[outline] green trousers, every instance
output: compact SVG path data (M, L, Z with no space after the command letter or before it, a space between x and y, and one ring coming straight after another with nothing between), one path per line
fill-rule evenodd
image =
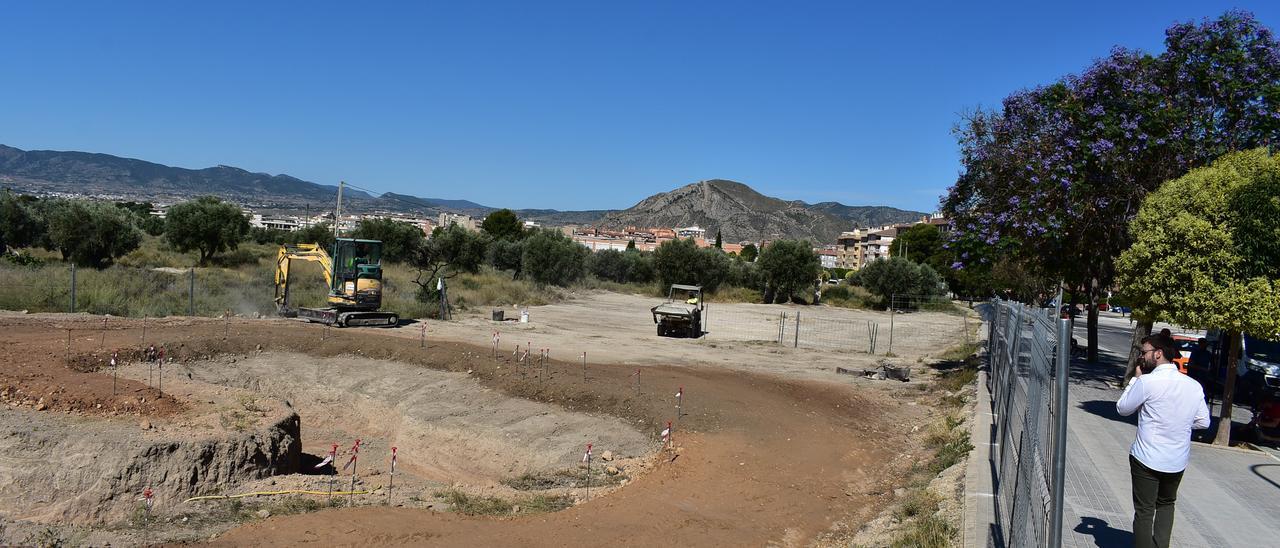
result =
M1184 472L1169 473L1152 470L1130 455L1129 459L1131 471L1133 505L1135 509L1133 524L1134 546L1138 548L1169 548L1174 516L1177 491Z

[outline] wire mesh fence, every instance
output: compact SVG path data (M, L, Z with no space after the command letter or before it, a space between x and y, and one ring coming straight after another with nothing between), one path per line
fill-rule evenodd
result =
M1033 308L1015 302L997 301L992 303L988 344L989 371L988 386L992 395L996 444L991 453L994 474L997 538L991 539L999 546L1060 546L1065 456L1067 370L1069 351L1060 352L1059 340L1069 340L1067 320L1058 320L1052 309Z
M202 268L136 267L117 265L104 269L80 268L67 264L49 264L34 268L0 264L0 309L36 312L79 312L131 317L196 316L221 316L229 310L236 315L246 317L275 315L274 263L241 268ZM422 317L431 306L418 298L416 285L401 279L383 278L383 309L393 311L407 317ZM319 267L294 272L290 295L293 306L325 307L328 286Z
M918 315L901 310L891 311L857 310L842 314L821 308L780 310L771 305L761 305L754 310L752 306L714 307L708 311L703 327L710 339L779 344L786 347L844 351L886 355L894 353L894 346L898 345L900 351L907 347L927 353L925 345L938 348L969 340L968 319L957 323L954 316ZM949 301L945 310L957 311Z

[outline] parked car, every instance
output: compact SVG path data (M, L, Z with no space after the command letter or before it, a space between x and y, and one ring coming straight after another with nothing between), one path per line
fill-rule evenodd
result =
M1254 401L1257 396L1263 393L1280 391L1280 334L1267 339L1259 338L1249 334L1239 338L1239 361L1234 365L1237 369L1236 400L1245 403ZM1228 358L1230 349L1222 346L1222 333L1216 329L1208 332L1207 338L1217 355L1213 361L1215 366L1214 382L1220 386L1225 382L1226 370L1223 366Z

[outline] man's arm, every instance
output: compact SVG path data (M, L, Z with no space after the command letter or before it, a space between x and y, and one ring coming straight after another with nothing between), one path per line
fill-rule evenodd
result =
M1198 408L1193 421L1192 429L1207 429L1210 425L1210 413L1207 405L1202 396L1198 401Z
M1119 414L1123 416L1127 416L1131 415L1138 410L1144 402L1145 398L1145 392L1142 386L1141 374L1130 381L1116 404L1116 409Z

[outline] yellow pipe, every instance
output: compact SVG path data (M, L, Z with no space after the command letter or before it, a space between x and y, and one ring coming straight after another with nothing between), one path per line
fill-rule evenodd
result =
M217 495L192 497L183 501L183 503L202 500L231 499L255 496L265 496L293 494L328 495L345 495L368 494L368 491L335 491L331 492L327 491L299 490L284 490L282 491L267 491L255 492L232 495Z

